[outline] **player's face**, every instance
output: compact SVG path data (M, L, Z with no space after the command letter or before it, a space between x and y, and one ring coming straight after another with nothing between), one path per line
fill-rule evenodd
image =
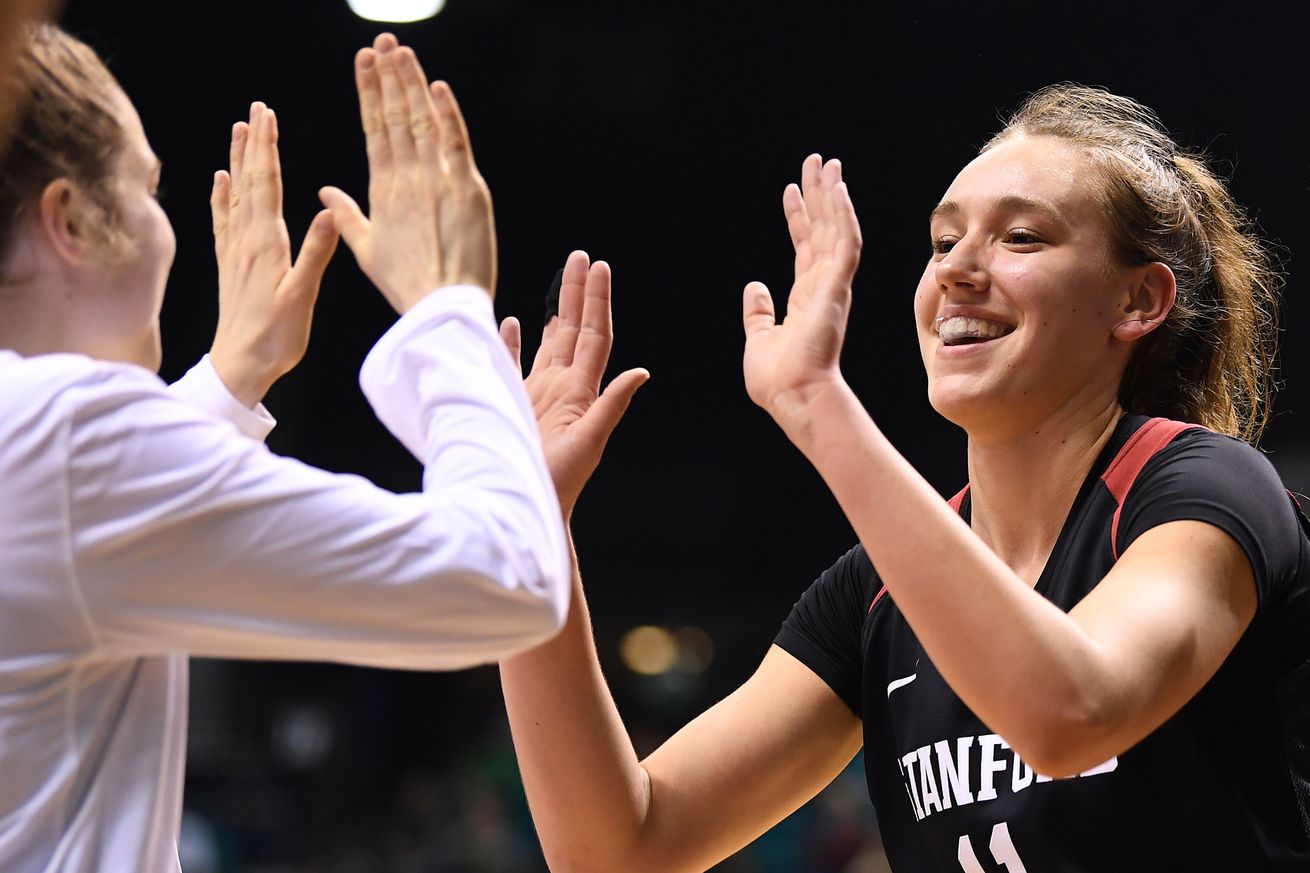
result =
M159 316L166 280L175 252L175 237L169 221L156 197L160 178L160 163L150 147L138 115L126 96L119 91L116 117L124 133L124 144L117 158L111 181L117 207L116 244L97 259L100 273L97 278L104 293L99 308L105 312L105 330L113 332L122 349L121 358L155 370L159 368L161 354Z
M1113 259L1111 229L1098 198L1090 165L1078 147L1056 138L1015 136L981 155L960 172L931 216L933 252L917 288L915 306L921 352L928 377L930 402L941 414L978 436L1011 437L1040 426L1052 416L1114 400L1125 362L1123 345L1112 342L1113 326L1122 320L1122 305L1132 278Z

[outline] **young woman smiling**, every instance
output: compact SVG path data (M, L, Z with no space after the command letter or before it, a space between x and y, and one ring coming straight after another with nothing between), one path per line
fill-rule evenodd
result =
M867 776L889 858L895 871L1300 871L1310 864L1310 550L1296 505L1253 446L1268 412L1275 276L1237 206L1200 159L1181 153L1147 108L1099 90L1064 84L1037 93L955 179L930 217L932 249L913 303L932 407L967 431L970 486L948 503L895 451L843 379L839 364L861 236L839 163L811 156L783 201L797 261L785 319L778 323L769 290L753 282L744 294L745 387L824 477L861 540L803 594L754 676L639 762L600 675L578 576L567 629L550 643L502 662L505 697L534 818L553 871L702 871L747 843L817 793L864 747ZM567 514L618 415L604 396L593 406L601 370L570 355L576 338L608 333L608 271L579 259L527 385L536 402L548 456Z

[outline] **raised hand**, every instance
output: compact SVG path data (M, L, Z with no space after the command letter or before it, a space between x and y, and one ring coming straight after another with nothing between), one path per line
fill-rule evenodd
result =
M230 171L215 173L211 204L219 280L219 322L211 352L213 366L232 394L248 406L254 406L276 380L299 363L307 348L313 312L323 274L336 248L338 236L330 214L325 210L315 215L296 261L292 263L289 236L282 212L282 189L276 114L260 102L251 105L249 121L234 124L230 152Z
M576 251L569 255L563 271L558 314L544 328L542 341L524 384L535 411L547 463L567 519L582 489L597 466L609 437L625 412L635 391L650 378L648 371L638 368L620 373L600 394L600 385L612 346L611 271L603 260L590 265L586 252ZM512 316L502 323L501 335L516 362L521 356L521 327Z
M764 284L754 281L744 288L743 319L745 331L744 376L749 397L785 426L788 415L802 413L806 399L840 377L839 360L850 305L852 280L858 263L861 239L858 222L837 159L824 164L818 155L810 155L802 166L802 185L788 184L782 200L795 253L795 275L784 320L778 324L771 294Z
M337 188L327 187L319 193L363 271L400 314L437 288L453 284L474 284L494 294L496 275L496 243L490 194L474 163L463 118L448 84L438 81L429 85L413 50L399 45L392 34L383 34L356 55L355 70L370 173L368 217L354 200Z

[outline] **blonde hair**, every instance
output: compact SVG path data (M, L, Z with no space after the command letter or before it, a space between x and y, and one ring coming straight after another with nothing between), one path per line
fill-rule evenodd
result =
M18 101L13 139L0 162L0 258L8 253L19 218L50 182L64 177L74 182L87 196L93 214L86 216L86 230L111 243L117 223L117 201L111 186L114 163L124 144L124 132L116 117L114 101L121 88L91 47L50 24L27 25L19 40L4 91Z
M1016 135L1059 137L1083 147L1100 182L1100 196L1113 228L1118 256L1127 264L1165 263L1177 279L1177 300L1161 326L1139 342L1120 385L1120 401L1127 411L1199 423L1218 432L1257 442L1268 420L1277 343L1276 316L1281 279L1263 242L1253 232L1244 212L1201 156L1181 151L1152 110L1131 99L1077 84L1063 83L1040 90L1027 99L982 151Z

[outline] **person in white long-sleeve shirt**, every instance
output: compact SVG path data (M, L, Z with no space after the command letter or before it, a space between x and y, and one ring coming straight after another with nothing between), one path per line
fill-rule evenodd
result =
M370 217L337 188L321 191L324 203L294 264L282 219L275 116L260 103L233 131L231 171L216 174L213 203L220 282L220 325L211 353L171 388L159 380L158 313L175 239L153 195L160 169L131 104L89 48L48 25L30 31L17 74L29 94L12 150L0 165L0 718L0 869L9 873L152 873L176 870L186 732L187 656L323 660L398 668L447 669L487 663L543 640L559 628L568 609L569 563L559 506L516 366L500 341L492 314L495 244L489 196L471 157L458 107L444 82L429 86L413 53L385 34L355 59L370 166ZM401 318L372 349L361 370L361 385L381 420L425 466L422 493L393 494L355 476L332 474L268 452L261 440L274 424L259 401L270 384L303 356L314 298L339 232Z

